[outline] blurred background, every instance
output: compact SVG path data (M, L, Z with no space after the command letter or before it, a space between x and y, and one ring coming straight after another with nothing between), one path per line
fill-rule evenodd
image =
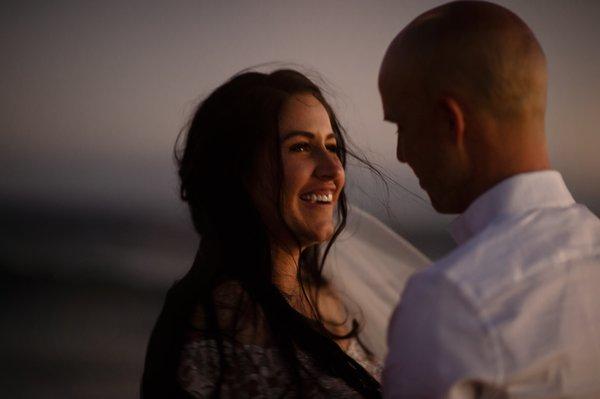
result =
M395 161L395 127L383 122L376 82L379 64L390 39L410 20L441 1L179 1L88 1L22 2L7 0L0 5L0 117L0 390L5 398L124 398L137 396L146 343L167 287L191 265L198 242L179 197L172 151L176 138L198 101L240 69L271 62L264 70L289 65L316 72L326 82L327 92L356 147L395 179L386 188L365 170L350 165L348 190L351 201L376 216L434 260L453 248L446 228L452 217L436 215L408 167ZM576 199L600 214L600 138L596 132L600 122L600 1L498 1L518 14L534 29L548 57L550 77L547 129L553 166L562 172ZM223 163L228 161L227 149L214 149L223 152Z

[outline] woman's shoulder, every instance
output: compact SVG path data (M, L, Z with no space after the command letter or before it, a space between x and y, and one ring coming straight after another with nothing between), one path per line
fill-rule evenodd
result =
M251 296L249 292L240 281L234 280L225 280L215 285L215 286L212 290L212 297L216 304L225 306L228 305L233 305L241 302L245 303L251 301Z
M218 284L213 288L208 300L202 301L196 305L190 319L193 330L192 335L198 337L198 333L202 336L220 335L234 341L245 344L252 344L263 345L267 342L268 330L264 313L259 305L253 298L250 292L239 281L228 280Z

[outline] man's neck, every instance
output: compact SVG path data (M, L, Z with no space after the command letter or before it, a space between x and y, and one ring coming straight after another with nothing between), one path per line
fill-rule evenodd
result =
M489 119L482 125L484 133L479 140L469 148L469 157L472 161L471 179L467 182L461 203L464 204L462 212L477 198L507 178L520 174L551 169L548 155L543 122L536 119L528 121L521 120L513 122L501 122Z
M547 158L539 158L527 163L516 163L513 165L507 165L503 168L497 168L493 167L487 174L476 176L465 191L462 203L464 204L461 214L470 204L483 194L504 180L517 175L525 173L547 170L551 169L550 163L548 162Z

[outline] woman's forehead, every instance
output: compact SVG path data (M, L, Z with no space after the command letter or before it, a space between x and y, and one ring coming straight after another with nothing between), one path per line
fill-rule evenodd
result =
M292 95L284 104L279 119L280 134L285 135L292 131L304 131L318 134L329 135L332 131L329 115L326 109L320 101L311 94L305 93Z

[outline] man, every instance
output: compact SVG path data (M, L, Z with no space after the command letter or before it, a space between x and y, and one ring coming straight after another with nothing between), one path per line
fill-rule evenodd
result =
M396 398L463 398L488 397L543 398L600 398L600 220L585 207L575 203L558 172L550 170L544 130L547 73L544 53L532 32L522 20L504 7L485 2L459 1L437 7L416 18L391 42L382 64L378 81L386 120L398 126L397 158L411 167L439 213L463 213L452 225L452 233L459 245L457 249L409 281L391 321L388 339L390 349L383 375L384 395Z

